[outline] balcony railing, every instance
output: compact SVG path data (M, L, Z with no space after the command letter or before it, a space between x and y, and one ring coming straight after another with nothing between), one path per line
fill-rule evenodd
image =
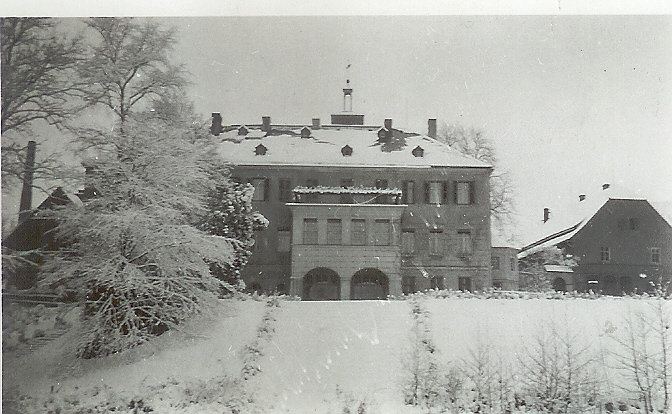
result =
M293 189L294 202L299 203L341 204L400 204L402 192L400 189L392 188L352 187L329 187L325 186L309 187L300 186Z

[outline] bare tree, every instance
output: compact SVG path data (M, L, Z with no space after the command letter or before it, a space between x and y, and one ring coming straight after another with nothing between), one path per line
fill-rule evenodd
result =
M577 335L572 333L569 326L560 327L554 324L549 327L541 328L532 344L526 347L520 360L522 378L526 389L525 396L528 406L541 412L558 413L582 413L598 411L600 404L597 399L600 394L600 378L596 363L597 357L591 350L590 345Z
M65 121L75 116L79 108L76 99L72 99L81 86L75 72L82 56L82 39L80 35L66 35L52 18L2 18L0 22L2 39L1 62L2 107L1 112L2 152L2 184L4 193L23 179L28 151L28 140L38 140L38 156L35 163L31 166L32 178L28 184L49 193L48 184L45 189L35 183L45 179L66 177L68 173L60 164L61 153L39 151L42 140L36 139L33 126L40 122L61 127ZM3 216L3 222L9 218Z
M116 114L120 122L120 127L123 133L123 125L134 110L140 109L143 104L173 94L187 85L186 73L182 66L174 64L169 60L169 54L176 41L174 28L166 28L151 21L131 18L93 18L85 21L97 38L91 47L85 64L79 66L79 76L88 86L81 95L88 105L104 105Z
M493 145L482 130L460 126L443 124L437 138L446 143L454 149L465 155L478 159L491 165L494 169L490 179L490 210L494 228L503 234L515 225L515 213L514 188L512 180L509 174L498 167L499 162ZM515 241L513 235L509 234L507 236L509 242Z
M80 84L77 78L73 76L75 69L81 60L82 46L81 36L75 36L68 40L63 33L56 33L54 20L45 18L3 18L0 22L2 26L2 65L1 69L2 99L1 132L16 131L27 132L34 121L41 120L57 125L76 114L70 99L79 89Z
M670 331L671 321L669 303L662 297L656 297L647 302L645 308L638 310L628 309L623 321L622 329L612 332L612 338L616 344L613 348L613 354L618 368L622 373L624 378L620 386L624 390L637 396L637 400L643 405L645 413L652 413L659 409L664 413L670 406L670 351L672 347L672 335Z

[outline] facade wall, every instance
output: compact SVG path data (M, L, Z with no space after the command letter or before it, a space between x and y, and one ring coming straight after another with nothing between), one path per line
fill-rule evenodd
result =
M491 262L493 287L505 290L517 290L519 287L519 271L517 257L518 249L507 247L493 247L491 251Z
M645 200L620 200L612 199L607 202L592 218L566 245L567 252L575 255L578 260L576 283L577 290L590 290L617 295L623 293L649 291L652 283L660 279L669 280L672 270L672 228ZM660 251L659 262L655 264L652 249ZM604 255L608 247L608 261Z
M471 278L470 289L482 289L492 286L490 268L489 168L392 168L296 166L234 166L231 176L243 182L256 178L268 178L267 200L253 202L253 207L270 220L269 228L257 234L257 245L248 265L242 271L246 284L257 283L266 291L274 291L278 285L289 286L300 278L301 273L335 259L341 267L349 260L357 262L338 274L342 277L351 277L355 270L374 264L390 278L390 294L396 294L403 289L403 276L415 279L415 291L432 287L432 275L444 278L443 288L459 289L459 277ZM374 246L367 242L367 247L332 246L313 248L301 246L301 227L293 217L290 204L281 200L280 179L289 181L290 188L311 185L339 187L344 180L351 180L353 187L376 187L376 180L386 180L388 188L402 189L403 182L414 181L414 197L403 206L392 207L397 215L393 227L393 241L390 247ZM425 182L445 182L446 199L437 204L425 203ZM462 205L455 204L454 196L456 181L473 182L473 203ZM346 210L352 211L352 205L343 205L339 209L335 195L321 195L317 203L331 203L331 207L322 206L320 210L339 212L333 217L343 217ZM292 238L291 252L279 252L279 231L291 230ZM404 231L414 232L415 246L412 252L401 252L401 238ZM383 205L368 205L368 220L387 218ZM343 222L343 241L349 240L349 227ZM469 252L463 252L465 233L469 236ZM320 231L318 245L324 242L324 226ZM300 292L300 288L294 287L292 293ZM361 208L356 214L367 214ZM332 213L320 213L323 218ZM434 243L434 249L430 249L430 243Z

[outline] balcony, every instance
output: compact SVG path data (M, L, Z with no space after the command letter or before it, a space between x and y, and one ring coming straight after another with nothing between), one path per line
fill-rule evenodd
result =
M357 205L368 204L400 205L402 191L395 188L351 187L329 187L325 186L309 187L304 187L300 186L293 189L294 201L299 204L353 204Z

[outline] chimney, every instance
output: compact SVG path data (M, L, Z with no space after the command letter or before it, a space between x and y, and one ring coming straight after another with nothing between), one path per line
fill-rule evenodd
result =
M211 134L217 136L222 132L222 118L220 113L212 113L212 117Z
M312 129L315 130L320 129L321 125L320 122L320 118L313 118L312 121Z
M28 142L26 158L24 169L23 185L20 199L19 222L24 220L31 215L32 207L32 192L34 169L36 150L36 142L32 140Z
M384 125L387 130L391 131L392 129L392 119L388 118L386 118L384 122Z
M609 183L605 183L602 185L602 189L605 190L607 190L610 186L610 184Z
M428 136L432 138L436 138L437 134L437 121L435 118L432 118L428 119Z
M543 213L543 222L546 223L550 218L550 209L548 208L544 208Z
M262 131L269 132L270 132L271 128L271 120L270 116L263 116L262 119Z
M580 194L579 196L579 200L580 202L585 200L586 199L586 195L584 194Z

